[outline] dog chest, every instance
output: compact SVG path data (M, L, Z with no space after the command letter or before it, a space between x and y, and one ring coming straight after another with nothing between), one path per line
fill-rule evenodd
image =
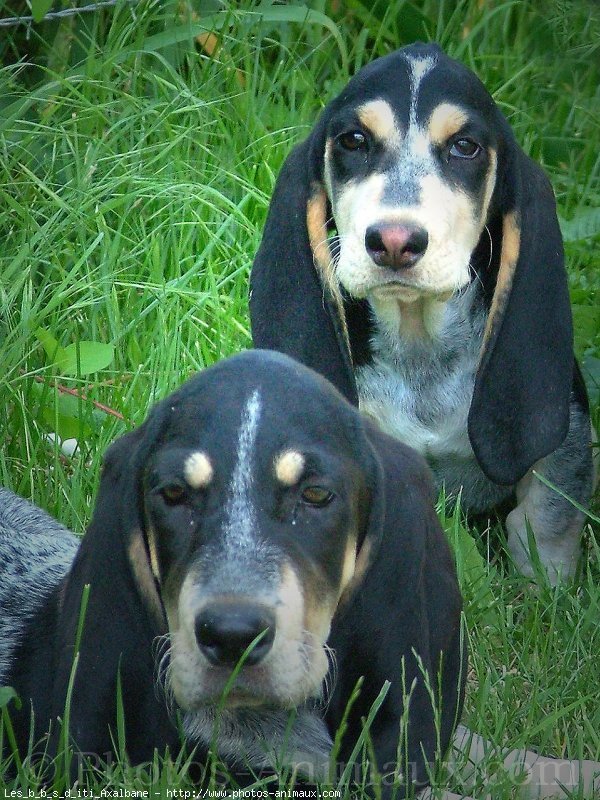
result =
M375 358L372 364L358 368L356 375L361 409L365 414L375 419L383 430L409 445L429 459L435 459L453 456L460 458L474 458L467 432L467 419L473 387L473 375L469 372L457 372L447 376L436 385L424 386L407 380L403 370L399 370L397 366L380 358Z
M467 421L474 385L482 333L485 322L485 313L479 305L475 287L471 286L468 291L444 304L438 311L435 328L420 336L402 335L401 311L380 302L372 304L374 328L371 344L373 354L369 363L356 369L356 374L361 410L374 418L385 431L413 447L430 460L444 459L453 456L462 460L474 458L467 431Z

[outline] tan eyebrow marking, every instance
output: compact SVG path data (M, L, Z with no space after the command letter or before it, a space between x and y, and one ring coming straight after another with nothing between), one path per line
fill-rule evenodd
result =
M188 484L193 488L201 488L206 486L211 482L213 475L213 468L210 459L204 452L199 451L191 454L186 460L184 464L184 477Z
M278 480L283 484L287 486L292 486L297 483L302 474L305 464L304 456L299 451L291 450L286 450L277 456L275 460L275 474Z
M386 101L381 99L370 101L358 107L357 112L358 117L362 125L370 131L374 136L383 141L392 144L398 144L401 138L392 109Z
M428 124L429 135L431 140L434 144L441 145L450 137L458 132L467 122L469 118L465 110L451 103L442 103L435 108L430 116Z

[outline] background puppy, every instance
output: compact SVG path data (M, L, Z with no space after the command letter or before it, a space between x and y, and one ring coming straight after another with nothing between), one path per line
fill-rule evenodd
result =
M580 549L579 539L584 517L562 494L585 506L594 487L586 390L573 354L571 317L562 246L552 189L540 168L523 154L501 112L476 76L433 45L415 44L373 62L359 72L323 112L310 137L291 153L277 182L263 238L252 272L250 308L255 345L285 351L323 374L385 430L426 455L439 483L467 509L482 512L516 495L516 507L507 517L508 547L518 568L532 574L527 525L533 529L540 558L551 581L574 574ZM533 475L534 470L559 489L559 494Z
M20 519L0 542L0 616L17 621L2 628L0 682L14 686L24 703L13 719L19 746L24 751L53 725L52 753L58 746L57 717L63 717L69 684L75 675L70 704L70 736L82 753L108 755L117 740L117 684L123 692L126 749L133 763L152 759L155 748L178 750L178 734L166 700L156 693L155 639L164 635L160 665L187 739L205 753L212 744L229 765L240 770L293 766L312 780L327 774L331 743L360 677L363 689L352 706L338 759L347 763L372 705L389 680L390 686L370 730L374 756L388 795L393 784L425 786L435 755L446 750L461 711L466 668L460 632L461 601L451 554L432 507L432 488L425 465L413 451L369 425L324 379L284 356L257 351L239 355L201 373L156 407L142 427L116 441L107 455L92 523L75 556L75 539L62 530L46 544L56 525L43 534L30 505L20 502ZM8 599L17 583L22 593L38 588L22 620ZM237 674L235 666L254 642ZM29 729L32 708L36 729ZM327 656L334 652L335 670Z

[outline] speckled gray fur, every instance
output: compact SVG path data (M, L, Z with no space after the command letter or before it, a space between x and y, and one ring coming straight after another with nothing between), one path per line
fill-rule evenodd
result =
M578 555L579 532L585 517L569 502L538 480L513 486L501 486L488 479L477 462L468 438L467 421L487 314L477 281L469 287L447 303L441 323L432 337L401 337L374 314L373 357L371 364L357 368L356 373L361 409L376 420L385 431L412 446L425 456L434 473L438 487L444 486L448 496L455 499L460 495L463 509L477 513L491 509L517 492L517 502L529 496L522 508L508 516L508 547L518 567L526 574L531 574L530 557L526 551L527 531L522 514L526 513L536 536L538 550L543 563L566 575L572 574ZM592 475L589 419L572 397L569 432L560 447L535 465L536 471L574 500L585 506L592 488ZM557 574L550 574L550 581L555 582Z
M372 363L359 368L356 373L361 409L376 420L385 431L412 446L426 457L435 474L438 485L444 484L448 493L456 496L462 488L462 505L474 511L481 511L491 507L511 494L512 489L492 483L484 474L476 461L467 435L467 422L486 318L486 312L478 292L478 286L474 283L446 304L443 320L433 337L400 337L396 330L389 330L375 317L375 330L372 341L373 353Z
M11 664L11 660L29 621L41 607L44 601L65 575L70 567L79 546L79 539L45 512L6 489L0 487L0 686L4 682Z

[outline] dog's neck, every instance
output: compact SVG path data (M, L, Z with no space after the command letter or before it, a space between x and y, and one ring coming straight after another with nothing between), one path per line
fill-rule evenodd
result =
M423 365L430 362L442 362L447 366L456 358L462 358L472 350L470 356L476 363L487 312L480 287L474 281L465 289L445 301L438 298L421 297L410 303L391 297L384 298L368 297L373 316L374 329L371 338L371 348L375 356L403 371L413 372L415 365Z
M380 297L373 295L368 299L377 319L386 329L407 340L418 339L424 340L435 338L443 322L447 301L433 297L418 297L409 301L402 298L388 297Z
M183 719L183 726L186 737L192 742L204 745L207 749L212 750L226 762L234 766L246 767L259 772L263 770L278 771L288 768L312 782L325 779L328 772L332 741L321 714L316 704L307 704L292 712L282 709L224 709L219 711L213 706L191 712L186 712Z

